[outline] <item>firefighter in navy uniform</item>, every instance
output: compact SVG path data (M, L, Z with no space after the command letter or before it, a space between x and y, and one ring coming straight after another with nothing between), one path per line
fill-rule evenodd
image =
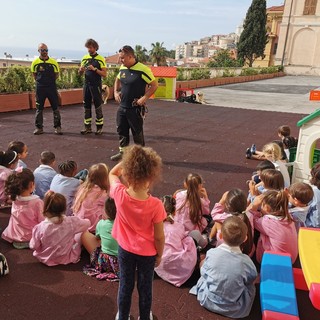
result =
M104 118L103 120L102 105L103 102L102 97L102 82L101 78L106 76L107 73L105 60L102 56L97 53L99 46L97 42L92 39L88 39L85 44L85 46L88 50L88 54L83 57L81 63L79 71L80 75L81 74L85 73L85 82L83 90L84 110L84 128L81 132L81 134L87 134L92 133L91 125L92 121L92 100L95 107L96 119L95 121L96 125L96 134L101 136L103 126Z
M36 82L36 110L35 123L36 129L34 130L34 134L37 135L43 134L43 112L45 100L48 98L53 112L54 122L55 134L62 135L61 124L61 118L60 113L58 109L59 100L58 95L56 84L56 80L59 75L59 67L56 61L48 56L48 48L46 44L42 43L38 45L38 51L40 56L33 61L31 67L31 71L33 75Z
M129 145L129 132L131 129L134 143L144 146L145 145L143 129L143 111L146 105L146 101L153 95L157 88L157 83L154 76L149 68L136 60L135 54L133 48L129 46L124 46L119 51L119 57L122 64L120 68L119 73L115 81L114 90L115 99L120 105L117 114L117 132L119 136L119 152L111 157L111 160L116 161L120 160L122 157L123 149Z

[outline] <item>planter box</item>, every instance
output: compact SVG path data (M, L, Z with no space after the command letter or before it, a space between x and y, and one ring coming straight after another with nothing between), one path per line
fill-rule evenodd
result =
M26 93L8 94L0 94L0 112L15 111L25 110L30 109L30 101L29 92L24 92Z
M61 90L59 90L59 91L61 98L61 105L63 106L70 105L79 104L83 103L83 89L81 88L77 89Z

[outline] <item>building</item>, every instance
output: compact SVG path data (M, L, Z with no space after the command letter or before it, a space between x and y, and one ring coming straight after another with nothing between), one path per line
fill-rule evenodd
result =
M320 0L286 0L285 2L284 13L280 29L278 48L275 61L277 65L283 65L287 74L301 74L320 75L320 57L319 53L320 47Z
M183 58L187 58L191 56L192 54L192 45L188 42L181 45L176 46L176 48L175 59L178 60Z
M118 67L122 66L121 65L121 63L119 59L119 55L117 52L116 54L106 57L105 58L107 68Z
M253 64L254 67L267 67L271 66L275 64L275 60L278 44L279 39L280 27L282 21L284 10L284 5L279 6L273 6L267 9L267 27L266 25L268 36L268 41L266 45L264 53L265 55L264 59L260 58L256 59Z

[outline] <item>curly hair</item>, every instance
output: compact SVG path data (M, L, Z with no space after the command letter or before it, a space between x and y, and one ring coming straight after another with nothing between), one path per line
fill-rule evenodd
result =
M13 172L8 178L5 184L5 193L12 198L10 199L14 201L15 201L18 195L19 196L23 192L29 188L31 182L34 182L34 176L31 170L26 168L25 168L20 172Z
M98 42L93 39L89 38L91 39L87 39L85 43L85 47L88 48L90 46L94 47L97 52L99 50L99 46Z
M49 218L55 217L59 217L59 221L61 224L63 217L62 217L66 210L66 200L65 196L59 193L55 193L55 192L50 190L45 194L44 199L44 204L43 215Z
M114 199L109 197L109 198L106 199L105 204L105 211L110 221L111 219L111 221L115 220L117 211Z
M75 161L71 160L67 160L59 164L58 168L61 175L68 176L68 177L72 176L72 175L77 168L77 163Z
M84 200L96 184L102 191L97 194L97 198L93 200L97 200L104 192L108 192L109 188L109 181L108 177L109 173L109 168L103 163L93 164L89 169L89 172L87 178L77 191L75 199L73 208L74 212L78 212Z
M125 148L123 156L122 164L123 170L123 175L127 182L132 186L134 190L138 189L142 187L147 183L152 185L159 181L161 176L162 168L162 162L161 158L152 148L144 147L137 145L133 145Z

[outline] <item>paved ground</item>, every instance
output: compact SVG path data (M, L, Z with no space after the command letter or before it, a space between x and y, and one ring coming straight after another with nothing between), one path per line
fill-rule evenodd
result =
M280 124L289 124L293 129L293 135L297 134L296 122L302 118L302 114L282 113L236 109L158 101L150 102L148 118L145 125L146 140L148 145L156 149L162 157L164 162L163 182L155 188L154 194L158 196L171 193L182 186L183 179L190 172L198 172L204 177L211 201L211 207L217 201L223 192L233 187L246 188L246 182L257 163L244 158L244 149L254 142L259 147L276 137L275 130ZM37 262L29 250L17 251L4 241L0 239L0 251L7 256L10 266L10 275L1 279L0 299L0 320L44 319L49 320L62 319L113 319L117 309L116 305L117 283L100 282L82 274L80 270L89 257L84 255L79 263L74 265L53 267L49 268ZM102 137L90 136L83 137L79 134L83 111L81 106L62 107L64 136L53 136L51 127L52 115L49 109L45 114L46 134L39 136L32 136L34 112L30 111L0 114L0 129L1 133L0 150L5 149L8 142L15 139L21 140L28 144L30 152L26 161L31 169L36 168L40 152L46 149L56 152L58 162L68 159L75 159L81 168L88 167L94 163L104 161L110 166L114 165L108 159L117 149L117 137L115 133L115 120L116 106L112 103L104 107L106 133ZM192 320L211 319L227 319L211 313L200 307L194 296L188 294L191 283L179 289L172 286L157 278L154 283L153 311L158 319L188 319ZM311 305L306 292L298 292L300 319L318 319L320 315ZM249 319L261 319L258 293ZM0 228L4 229L8 222L9 214L1 212L0 217ZM135 320L138 316L137 296L135 292L133 301L132 312Z
M320 78L309 76L287 76L271 79L258 81L214 87L199 89L205 94L205 99L209 104L218 106L271 111L295 113L302 113L309 114L320 107L320 102L309 101L309 92L320 87Z

